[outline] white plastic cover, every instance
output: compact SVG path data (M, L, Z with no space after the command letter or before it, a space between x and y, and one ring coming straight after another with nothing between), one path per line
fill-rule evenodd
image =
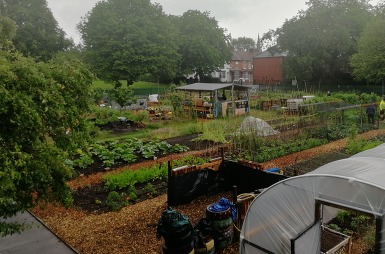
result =
M243 224L240 236L240 253L291 253L291 241L316 222L315 207L317 200L370 213L383 218L385 207L385 144L348 158L329 163L307 174L286 179L270 187L257 196L250 205ZM319 246L320 237L315 237L312 241L308 239L300 244L304 250L313 250ZM385 254L385 232L383 231L380 252Z
M158 102L158 96L160 95L156 94L152 94L148 96L148 101L151 102Z
M267 122L259 118L248 116L243 121L240 126L238 130L238 134L248 134L246 135L252 134L258 136L265 136L274 135L280 132L275 130L267 123Z

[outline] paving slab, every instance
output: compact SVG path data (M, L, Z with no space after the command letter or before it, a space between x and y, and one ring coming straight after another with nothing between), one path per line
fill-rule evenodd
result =
M57 236L41 221L30 213L28 212L18 214L14 217L7 219L6 221L12 222L16 221L20 223L24 223L32 226L19 234L9 235L5 237L0 237L0 254L62 254L79 254L76 250L64 242Z

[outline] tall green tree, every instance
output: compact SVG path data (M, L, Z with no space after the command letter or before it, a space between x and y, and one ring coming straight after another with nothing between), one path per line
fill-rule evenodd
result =
M182 58L180 66L181 66L181 74L188 74L197 73L201 79L207 74L209 74L214 71L223 66L226 62L230 61L232 51L230 43L230 36L226 34L226 30L220 27L214 18L210 17L209 12L201 12L197 10L189 10L175 20L178 25L180 35L179 36L179 51Z
M4 16L0 16L0 44L4 47L7 45L12 44L11 42L14 37L15 37L16 33L16 24L10 19Z
M0 51L0 184L0 217L6 218L34 207L39 201L55 199L69 205L72 199L66 181L71 177L72 171L66 163L67 154L78 147L80 141L87 141L86 131L87 127L82 116L88 111L88 88L92 82L92 75L80 61L63 53L58 55L48 63L38 63L32 58L27 58L13 49L4 49L5 42L7 45L11 38L0 41L0 47L5 50ZM22 231L23 225L1 221L0 226L0 236ZM0 18L0 29L4 28L3 23Z
M53 57L58 52L63 51L69 48L73 45L72 41L65 37L65 33L59 26L47 4L46 0L4 0L0 2L0 15L7 17L14 21L17 26L16 36L13 39L13 43L18 51L22 53L25 56L31 56L43 61L47 61Z
M286 21L283 26L275 31L278 47L282 51L286 51L288 55L284 63L285 72L293 79L295 77L299 80L304 80L318 83L351 81L351 69L349 63L349 59L356 51L357 41L367 22L372 17L371 8L367 0L310 0L308 9L299 13L299 14L291 19Z
M256 47L256 43L254 39L246 37L237 37L239 38L234 38L231 40L231 44L233 48L233 50L238 51L250 51L255 49Z
M156 78L167 76L173 77L176 72L180 57L177 52L176 33L175 28L167 17L163 12L161 6L151 3L150 0L107 0L98 3L81 22L78 26L80 32L83 40L87 58L99 78L116 83L119 80L127 80L127 84L129 85L136 81L143 75L149 74Z
M364 30L358 42L358 52L352 56L351 60L351 64L354 69L353 73L356 78L360 80L365 80L369 82L377 84L385 81L385 15L379 14L374 20L370 22Z

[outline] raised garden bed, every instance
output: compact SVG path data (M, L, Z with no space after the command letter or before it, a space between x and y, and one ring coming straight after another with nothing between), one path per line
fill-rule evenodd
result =
M331 254L336 253L341 250L343 249L345 254L346 253L350 254L351 236L346 235L326 227L322 227L321 240L321 253L326 254Z

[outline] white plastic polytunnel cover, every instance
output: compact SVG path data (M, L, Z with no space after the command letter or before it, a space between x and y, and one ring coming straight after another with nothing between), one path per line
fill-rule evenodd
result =
M372 215L376 218L376 253L385 253L385 232L384 228L385 198L385 144L376 147L357 154L349 158L335 161L324 165L307 174L286 179L267 188L252 201L246 214L240 235L240 253L302 253L307 254L320 253L321 237L321 227L324 209L332 207L357 211Z
M237 135L238 134L252 134L258 136L265 136L274 135L279 133L279 131L274 130L267 122L259 118L248 116L243 121L238 129Z

